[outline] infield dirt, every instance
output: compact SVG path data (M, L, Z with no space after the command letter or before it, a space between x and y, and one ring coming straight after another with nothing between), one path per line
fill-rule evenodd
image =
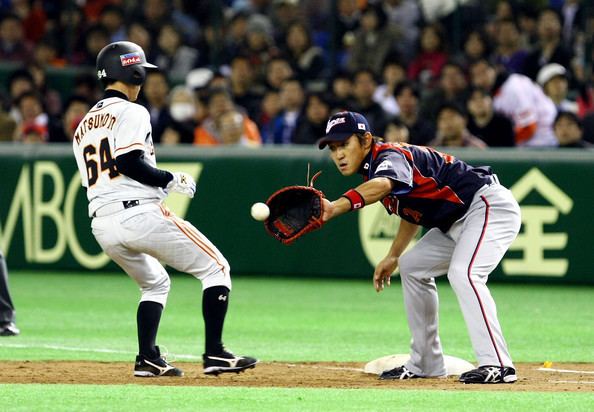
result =
M573 372L545 371L537 370L543 365L539 363L524 363L516 365L519 378L515 384L480 385L465 385L458 382L455 376L442 379L418 379L402 381L379 381L377 376L362 373L363 363L342 363L324 362L306 363L266 362L258 364L255 368L240 374L224 374L217 377L203 375L201 364L181 362L175 364L185 371L185 377L137 378L132 376L133 362L32 361L3 361L0 367L0 383L19 384L122 384L188 386L230 386L255 387L346 388L408 389L461 390L489 390L561 392L594 392L594 363L577 363L553 364L552 369L575 371Z

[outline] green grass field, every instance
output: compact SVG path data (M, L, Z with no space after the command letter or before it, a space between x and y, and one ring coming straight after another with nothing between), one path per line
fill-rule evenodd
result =
M224 341L234 351L256 356L263 361L367 361L393 353L407 353L410 337L407 329L400 286L397 281L385 292L376 295L371 283L357 280L242 277L235 278ZM457 410L467 403L486 410L592 410L594 406L594 384L591 393L476 392L440 391L248 388L202 387L163 387L139 385L121 386L79 385L0 385L1 410L272 410L311 411L432 410ZM132 361L136 352L135 315L139 293L134 283L124 274L72 274L13 272L10 279L12 296L17 307L17 323L23 334L14 338L0 338L0 360L75 360ZM594 356L594 288L586 286L557 286L522 284L493 284L491 288L507 340L516 362L593 362ZM201 284L189 276L173 276L172 289L157 340L182 362L197 362L202 352ZM439 283L442 346L447 354L474 361L469 339L455 297L447 283Z

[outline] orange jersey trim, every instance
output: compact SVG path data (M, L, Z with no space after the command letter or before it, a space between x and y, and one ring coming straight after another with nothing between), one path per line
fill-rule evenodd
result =
M136 146L140 146L144 149L145 148L144 144L140 143L133 143L133 144L123 147L117 148L114 153L119 151L122 150L128 149L128 148Z

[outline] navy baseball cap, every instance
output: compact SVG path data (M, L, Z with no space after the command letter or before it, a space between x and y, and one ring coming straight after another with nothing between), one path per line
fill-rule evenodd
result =
M364 116L357 112L343 111L335 114L330 117L326 127L326 136L322 137L318 142L319 149L324 149L329 142L341 142L347 140L351 135L361 133L371 132L368 122Z

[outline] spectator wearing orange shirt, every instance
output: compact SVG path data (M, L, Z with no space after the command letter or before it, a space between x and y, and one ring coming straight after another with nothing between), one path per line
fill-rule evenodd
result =
M212 146L214 145L227 144L230 139L228 135L235 135L233 130L227 134L225 127L230 122L236 122L241 115L242 128L243 134L238 140L240 144L251 146L258 146L262 143L260 134L257 125L246 115L237 110L228 91L224 89L215 89L211 91L208 102L208 108L209 116L195 129L194 136L194 144ZM223 116L231 112L235 112L234 116ZM234 129L230 127L227 129Z

